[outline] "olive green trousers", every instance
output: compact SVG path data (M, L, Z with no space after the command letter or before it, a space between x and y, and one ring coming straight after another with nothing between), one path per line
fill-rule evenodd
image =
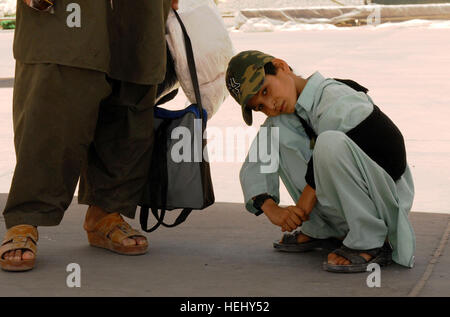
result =
M153 108L157 86L133 84L112 79L102 72L53 64L25 64L17 61L13 100L14 137L16 156L16 166L7 202L3 213L7 228L20 224L28 224L38 226L49 226L58 225L71 202L79 179L79 204L96 205L108 212L118 212L133 219L147 177L150 164L153 141Z

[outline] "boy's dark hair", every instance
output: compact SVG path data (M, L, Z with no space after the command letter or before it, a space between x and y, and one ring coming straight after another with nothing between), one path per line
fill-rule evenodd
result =
M277 70L276 69L276 68L271 61L267 63L264 66L264 70L266 75L276 75Z
M264 70L266 75L276 75L277 71L276 68L272 62L270 61L264 65ZM292 69L289 65L289 68L292 72Z

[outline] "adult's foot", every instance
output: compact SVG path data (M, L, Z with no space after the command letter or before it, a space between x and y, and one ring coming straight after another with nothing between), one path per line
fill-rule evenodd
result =
M11 271L25 271L33 268L36 255L37 248L38 232L36 227L31 225L23 224L9 228L6 233L2 244L0 248L1 265L4 270Z
M3 255L2 259L8 260L19 263L20 262L23 260L33 260L35 257L34 253L30 251L14 250L13 251L7 252Z
M94 230L97 223L104 217L110 215L101 208L97 206L90 206L87 211L84 224L84 228L86 231L90 231ZM145 245L148 244L147 239L142 236L135 236L123 239L121 243L125 246ZM121 230L117 228L113 230ZM111 236L113 233L111 231Z

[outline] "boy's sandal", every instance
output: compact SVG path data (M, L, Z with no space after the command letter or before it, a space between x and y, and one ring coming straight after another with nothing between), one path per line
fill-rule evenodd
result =
M340 248L331 252L347 259L352 264L346 265L341 265L329 264L326 260L323 264L323 269L330 272L343 273L348 273L367 272L367 267L372 263L376 263L383 267L392 263L392 250L386 242L383 247L367 250L356 250L348 248L344 245ZM369 262L363 257L358 254L363 253L369 254L372 258Z
M298 243L297 238L302 232L299 230L293 233L285 233L281 241L275 241L273 244L274 248L280 251L287 252L305 252L319 248L335 248L341 245L342 242L340 240L332 238L326 239L318 239L310 237L310 240L302 243Z
M8 230L0 248L0 264L2 269L6 271L27 271L33 269L35 262L35 258L29 260L13 261L8 259L4 259L4 255L8 252L16 250L22 250L22 254L26 251L31 251L35 256L37 253L37 249L38 233L37 228L31 225L16 225Z
M148 243L144 244L139 244L128 246L123 245L122 241L127 238L144 237L139 231L133 229L122 217L119 213L112 213L103 218L97 223L92 231L87 231L88 240L91 246L107 249L114 252L125 255L139 255L147 253Z

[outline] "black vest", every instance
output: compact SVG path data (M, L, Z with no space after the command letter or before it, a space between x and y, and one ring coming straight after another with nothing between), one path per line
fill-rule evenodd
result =
M396 181L403 175L407 165L404 139L400 131L394 123L375 105L373 111L368 117L355 127L345 134L351 139L374 161L379 165ZM304 119L299 116L302 125L311 142L313 148L317 135ZM335 79L335 80L345 84L357 91L367 93L368 89L351 80ZM308 171L306 177L308 184L314 185L314 179L312 166L308 166Z

